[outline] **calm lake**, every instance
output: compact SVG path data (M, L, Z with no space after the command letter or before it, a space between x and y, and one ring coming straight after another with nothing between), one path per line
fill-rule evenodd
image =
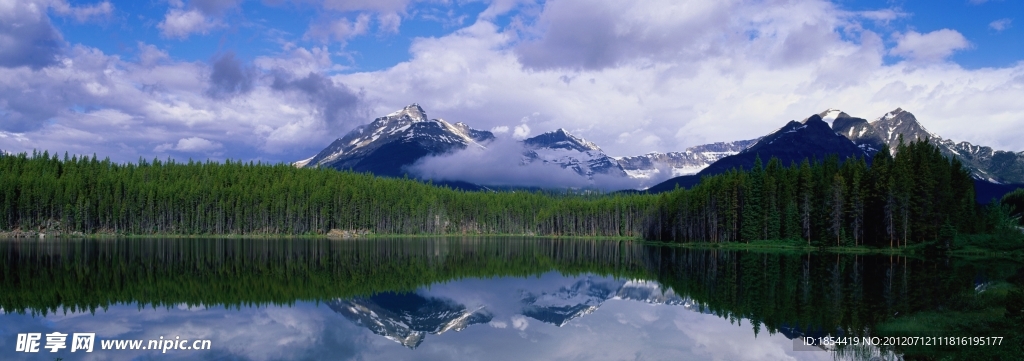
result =
M348 240L256 239L0 240L0 360L158 359L225 360L831 360L931 359L949 355L955 359L1020 357L1020 326L1004 322L1006 290L1023 277L1020 263L1004 260L851 255L708 250L655 246L635 242L473 237ZM824 336L869 338L886 345L803 346ZM91 334L92 352L86 352L84 341ZM949 346L948 341L973 344Z

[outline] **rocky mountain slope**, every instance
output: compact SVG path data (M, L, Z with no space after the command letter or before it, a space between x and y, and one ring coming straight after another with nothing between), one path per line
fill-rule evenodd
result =
M902 138L904 142L927 139L938 145L945 155L958 157L974 174L976 179L994 183L1024 184L1024 152L1016 153L945 139L925 129L911 112L898 108L871 121L851 116L839 109L829 109L800 121L791 121L781 128L758 139L714 143L691 147L682 152L656 153L615 158L604 153L598 145L560 129L521 141L521 154L508 154L521 159L520 165L553 164L582 178L584 182L593 181L595 176L636 180L637 184L668 176L677 177L648 189L653 192L670 190L677 186L688 187L698 182L701 176L718 174L737 167L750 168L759 155L764 163L772 157L780 158L785 166L809 158L823 159L828 154L837 154L842 159L863 156L869 159L886 145L893 150ZM474 129L463 123L450 123L442 119L429 119L421 107L413 104L357 128L312 157L293 164L299 167L325 167L399 177L406 174L408 166L427 156L440 156L472 147L486 148L495 137L491 132ZM457 188L472 190L481 187L464 182L446 181Z
M562 129L557 130L523 140L525 148L523 162L525 164L536 162L559 165L562 169L570 169L580 176L592 179L594 175L601 174L619 177L628 177L626 173L616 160L608 156L595 144L573 135Z
M991 147L974 145L968 142L955 142L928 131L921 125L913 114L900 108L898 108L870 122L863 119L850 117L844 113L833 124L833 129L848 138L871 155L880 150L883 145L887 145L894 150L899 143L901 135L904 142L927 139L938 146L944 155L959 158L973 173L975 178L1000 183L1024 183L1024 152L995 151Z
M338 139L322 151L310 158L294 163L296 167L324 167L361 172L369 172L383 176L402 176L406 172L402 169L425 156L443 154L473 146L481 147L489 141L494 139L494 135L487 131L473 129L463 123L452 124L442 119L429 120L423 109L416 104L412 104L398 111L376 119L369 124L358 127L343 137Z
M682 152L650 153L638 156L622 157L616 158L619 164L631 178L650 178L658 176L663 172L669 172L669 176L673 177L696 174L713 163L725 157L739 153L753 144L757 139L728 142L719 142L691 147Z

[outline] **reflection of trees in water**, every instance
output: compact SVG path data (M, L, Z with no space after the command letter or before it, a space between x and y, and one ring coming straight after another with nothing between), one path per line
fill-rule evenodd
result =
M470 277L531 276L555 270L567 274L595 274L657 281L682 297L692 299L713 314L732 320L749 319L757 332L764 330L789 336L820 334L876 335L878 325L921 312L948 309L954 296L973 293L974 280L981 268L969 262L942 262L904 257L852 255L763 253L648 246L633 242L473 237L469 238L424 238L349 240L339 241L296 239L171 239L16 241L0 241L0 306L7 312L47 313L62 310L93 310L114 304L135 303L141 306L204 305L245 306L267 304L290 304L300 300L325 300L365 296L387 291L410 291L435 283Z
M499 238L474 238L423 238L354 240L336 241L300 239L153 239L107 240L0 241L0 287L0 307L9 312L45 313L60 310L93 310L120 303L168 306L179 304L240 306L259 304L289 304L299 300L323 300L373 294L386 291L410 291L429 284L468 277L529 276L555 270L571 274L590 273L642 278L651 267L640 244L607 241Z

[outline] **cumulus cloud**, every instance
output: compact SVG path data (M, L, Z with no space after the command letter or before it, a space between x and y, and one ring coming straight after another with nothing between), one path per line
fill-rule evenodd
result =
M57 63L64 41L60 33L54 28L45 12L47 8L45 4L38 4L32 1L16 1L0 3L0 67L16 67L25 66L37 69Z
M321 9L320 19L310 25L305 34L306 38L322 41L335 40L344 47L349 39L370 33L373 23L380 34L397 34L403 18L413 0L326 0L324 1L314 1Z
M176 144L165 143L157 146L154 150L156 152L161 153L169 151L190 152L207 152L219 149L224 146L222 144L198 137L181 138Z
M211 60L211 64L173 61L165 52L154 46L140 43L138 60L128 60L105 54L98 50L79 46L73 47L59 63L39 70L26 67L0 69L0 132L12 135L0 138L0 149L18 152L36 149L77 154L107 154L117 161L135 161L140 155L148 158L166 152L198 157L259 159L291 161L315 152L345 131L353 119L365 119L363 115L353 116L351 110L360 109L358 94L318 73L295 76L283 71L277 76L262 77L257 74L273 74L276 68L265 68L260 65L297 64L316 58L314 49L294 49L276 62L265 62L246 65L232 55L224 54ZM331 67L329 61L309 68Z
M774 64L786 66L826 51L838 36L833 30L847 17L883 16L881 13L843 13L826 2L778 1L767 7L754 1L674 1L670 0L635 2L570 0L547 3L532 24L518 33L524 40L515 45L515 52L523 66L533 69L571 69L594 70L633 65L646 66L659 62L686 64L745 50L760 51L778 60ZM816 18L814 14L831 11L831 17Z
M211 96L217 98L230 97L234 95L248 93L252 89L257 72L253 69L242 64L235 56L234 51L229 51L215 59L212 65L212 71L210 75L210 88L206 91Z
M193 34L205 34L220 24L216 20L209 19L196 9L185 10L181 9L170 9L165 16L164 20L156 26L161 30L161 36L169 38L185 39Z
M899 56L912 61L929 62L935 62L944 60L956 51L966 49L971 46L964 36L955 30L949 29L942 29L923 34L913 31L894 34L897 44L890 52L891 55Z
M213 29L224 26L222 18L228 11L237 8L242 0L192 0L187 5L181 1L170 1L171 6L163 19L157 26L164 38L185 39L194 34L206 34Z
M306 37L325 41L333 39L343 44L348 40L356 36L366 34L369 28L370 20L370 15L365 13L357 15L354 21L347 18L336 19L312 25L306 34Z
M516 315L511 317L512 327L520 331L525 331L528 326L529 326L529 322L526 317L520 315Z
M1011 27L1012 19L1006 18L993 21L989 24L989 28L997 32L1001 32Z
M486 148L472 147L450 154L422 158L408 169L411 173L423 179L442 180L456 180L491 186L520 186L553 187L557 186L574 187L587 187L589 182L569 169L563 169L557 165L537 162L524 164L524 149L522 143L502 136L488 144Z
M229 10L238 7L242 0L192 0L189 4L200 11L204 14L213 16L220 15Z
M484 19L448 35L414 40L410 60L380 71L339 75L349 86L365 89L367 98L378 101L375 113L384 114L412 98L442 117L483 129L518 124L520 119L536 112L545 117L529 121L530 130L545 131L565 127L601 145L610 156L627 156L649 151L683 151L686 147L712 142L754 138L776 129L790 119L801 119L833 106L853 115L872 119L900 106L915 113L928 128L946 137L1018 151L1024 144L1005 135L1014 128L1014 112L1024 110L1012 97L1024 96L1019 86L1024 66L982 70L963 69L941 60L970 46L962 34L948 29L928 33L904 32L891 45L864 23L903 17L902 12L884 9L872 14L845 11L826 1L780 1L767 4L751 1L652 4L597 0L585 2L547 2L505 29ZM584 33L588 22L597 22L618 30ZM987 127L966 126L983 113ZM887 63L885 57L894 55L910 61ZM705 21L721 13L728 14L723 21ZM650 147L639 151L636 144L646 139ZM890 84L901 81L907 91L899 91ZM696 15L679 15L689 5ZM617 142L622 133L629 133L630 141ZM630 43L654 45L633 48Z
M526 139L530 134L531 128L526 124L521 124L516 126L515 126L512 134L513 138L521 140Z
M596 174L590 179L579 175L570 168L563 168L557 164L538 161L528 161L524 154L527 150L521 141L502 136L487 144L486 148L471 147L448 154L424 157L406 169L411 173L422 179L429 179L437 181L464 181L487 186L521 186L545 188L594 188L609 191L624 189L635 189L652 185L651 180L639 180L603 174ZM671 174L670 170L661 174Z
M336 130L340 129L354 121L364 121L358 116L362 115L359 108L361 95L342 83L337 83L321 74L312 72L301 78L293 78L278 71L274 76L271 88L277 91L294 91L304 95L310 102L318 107L319 114L330 129Z
M491 132L495 134L501 134L508 133L510 127L506 126L496 126L491 129Z
M332 62L329 46L304 47L289 43L278 53L262 54L249 63L223 53L206 63L175 61L164 48L139 43L137 56L111 55L90 47L67 45L42 8L29 1L1 2L0 40L0 148L15 152L35 149L105 154L130 160L153 155L157 146L177 147L180 140L196 137L223 145L207 154L292 161L309 156L354 126L415 101L434 115L481 129L505 129L506 138L563 127L600 145L611 156L627 156L649 151L680 151L692 145L758 137L786 123L834 106L868 120L900 106L913 112L929 129L945 137L1016 151L1024 149L1018 131L1024 93L1024 64L998 68L964 69L945 59L971 46L963 34L947 29L925 33L902 29L894 35L878 35L870 25L906 16L892 8L853 13L821 0L627 2L604 0L533 3L510 0L491 2L486 16L450 34L413 39L408 60L378 71L352 72ZM359 10L370 13L366 33L397 28L410 2L336 1L314 5L329 15L343 14L355 27ZM168 12L196 12L203 22L163 36L183 37L209 30L238 6L236 1L171 2ZM497 14L510 14L510 26L494 23ZM530 129L515 126L526 116ZM907 59L893 64L886 56Z
M114 7L110 2L104 1L96 4L74 7L63 1L58 1L53 4L54 11L61 15L73 17L76 21L83 22L95 19L108 17L113 11Z

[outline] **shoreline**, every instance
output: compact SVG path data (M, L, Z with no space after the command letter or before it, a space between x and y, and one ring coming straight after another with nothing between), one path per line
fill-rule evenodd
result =
M50 234L46 232L30 231L0 231L0 240L12 240L39 241L85 239L258 239L362 240L393 238L407 239L428 238L478 237L501 238L521 238L610 241L625 242L637 242L645 245L697 249L736 251L753 251L775 253L816 253L862 255L881 255L920 256L926 254L925 245L895 248L874 248L862 246L816 247L789 240L779 240L775 241L761 240L747 243L727 242L714 243L710 242L697 242L675 243L645 240L634 237L537 235L533 234L491 234L469 233L443 234L380 234L362 230L350 230L336 232L327 234L145 234L83 233L79 232ZM1024 250L1012 251L1004 251L974 247L969 247L939 253L959 258L1002 258L1014 260L1024 260Z

